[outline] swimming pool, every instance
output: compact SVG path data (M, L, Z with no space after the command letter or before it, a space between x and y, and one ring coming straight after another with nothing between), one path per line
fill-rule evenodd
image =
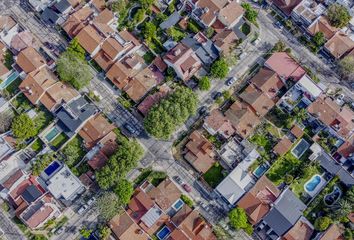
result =
M327 206L331 206L339 200L342 194L342 193L341 189L337 186L335 184L333 191L330 193L324 196L324 202Z
M167 238L170 234L171 233L170 229L166 226L164 226L156 235L159 240L163 240Z
M48 142L51 142L60 132L58 128L54 127L54 128L49 131L49 132L45 137Z
M325 183L324 179L318 174L316 174L312 176L310 180L309 180L304 184L304 188L307 193L311 196L313 197L321 188Z
M179 199L172 205L173 209L177 211L181 209L184 204L183 200Z
M0 85L0 89L2 90L6 88L8 86L14 81L18 78L19 74L17 71L13 71Z
M310 145L306 140L302 139L301 139L292 150L293 151L291 151L293 155L297 158L300 158L310 146Z
M60 165L57 161L53 161L44 171L49 178L60 166Z
M258 178L260 178L267 170L269 168L267 164L263 164L259 166L253 171L253 175Z

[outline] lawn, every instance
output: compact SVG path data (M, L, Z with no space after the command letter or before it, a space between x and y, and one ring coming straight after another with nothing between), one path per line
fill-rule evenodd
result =
M223 168L219 163L215 164L203 175L204 180L210 185L210 187L214 188L224 179L224 175L222 174Z
M70 141L64 148L62 151L63 154L67 156L67 158L70 158L70 162L66 161L66 163L69 167L73 167L74 166L85 156L86 152L84 148L82 146L82 141L83 141L81 137L77 135L77 136ZM74 152L75 154L75 156L71 153Z
M289 152L283 156L279 157L275 162L270 169L267 174L267 176L274 184L278 185L284 181L287 174L290 175L294 174L294 172L298 169L301 164L301 160L292 155L291 152Z
M60 133L59 135L52 140L50 144L56 148L57 149L59 149L61 145L62 146L68 139L68 138L64 133Z
M311 165L313 166L309 166L304 169L303 169L301 177L295 180L294 181L290 186L293 192L300 198L304 192L304 185L313 175L317 174L321 174L321 170L319 165Z
M249 34L251 31L250 25L246 23L245 23L241 26L241 30L246 36L249 35Z
M8 86L7 87L5 90L10 96L12 96L17 92L20 90L18 88L22 81L23 80L19 77L15 80Z
M43 142L38 138L31 144L30 148L31 146L31 149L37 153L41 151L43 148Z

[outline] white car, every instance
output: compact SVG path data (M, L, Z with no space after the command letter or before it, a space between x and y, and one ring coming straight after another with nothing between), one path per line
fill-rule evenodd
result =
M336 99L337 104L341 106L344 104L344 96L345 98L344 94L340 94Z
M82 215L88 208L89 206L85 204L81 207L80 208L78 211L78 214Z
M91 198L87 201L87 205L90 206L92 206L96 201L96 199L97 198L93 197Z

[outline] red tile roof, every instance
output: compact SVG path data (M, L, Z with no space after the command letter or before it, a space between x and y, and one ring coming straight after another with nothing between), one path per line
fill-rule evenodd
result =
M286 137L284 137L274 146L273 151L280 156L283 155L289 151L292 145L292 142Z

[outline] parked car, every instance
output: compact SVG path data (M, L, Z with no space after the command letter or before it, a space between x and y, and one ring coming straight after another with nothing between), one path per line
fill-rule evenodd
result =
M341 106L344 104L344 99L345 95L344 94L340 94L340 95L336 97L336 103Z
M208 109L207 106L202 106L199 110L199 114L201 114L201 115L207 112Z
M95 197L91 197L87 202L88 207L89 206L91 206L96 202L96 198Z
M132 126L128 123L124 124L124 126L125 130L126 129L133 135L137 134L137 132L136 128Z
M85 205L81 206L79 210L78 209L78 214L82 215L89 207L88 205L84 204Z
M183 182L181 178L180 177L176 175L175 177L174 175L174 179L178 184L183 185Z
M50 50L54 50L54 45L48 42L44 42L44 46L48 48Z
M64 229L63 227L59 227L61 228L56 229L54 233L54 234L59 235L59 234L63 233Z
M283 27L283 26L280 21L278 21L274 23L275 27L279 28L280 29L284 28Z
M192 188L187 184L183 184L182 187L183 187L185 191L190 192L192 191Z
M214 101L215 100L221 97L222 95L222 93L220 92L216 92L213 97Z
M237 78L236 77L232 77L230 78L226 81L226 85L229 86L230 86L234 83L236 82Z

